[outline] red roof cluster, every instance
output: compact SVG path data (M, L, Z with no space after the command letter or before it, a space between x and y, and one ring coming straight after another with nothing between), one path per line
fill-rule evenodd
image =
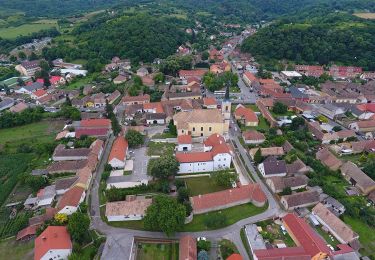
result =
M283 223L286 228L293 236L299 246L295 247L268 249L253 250L255 255L256 255L258 260L268 260L291 259L300 259L304 260L310 259L319 254L334 255L342 254L354 251L349 247L344 245L337 245L341 249L338 251L332 252L327 246L325 241L301 218L298 217L294 214L290 213L283 217Z
M249 122L258 122L258 119L255 113L252 109L244 107L245 106L239 105L235 111L235 117L237 118L244 119L246 123Z

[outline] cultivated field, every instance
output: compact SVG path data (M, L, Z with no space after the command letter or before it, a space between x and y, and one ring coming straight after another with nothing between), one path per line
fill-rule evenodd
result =
M375 19L375 13L355 13L354 15L361 18L368 19Z

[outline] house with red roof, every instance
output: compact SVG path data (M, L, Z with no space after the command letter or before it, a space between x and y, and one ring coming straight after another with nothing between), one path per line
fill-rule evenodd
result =
M146 94L145 95L131 96L124 96L121 101L122 105L128 105L141 104L150 103L150 95Z
M191 77L198 78L200 81L202 78L208 71L207 69L195 69L193 70L181 70L179 71L179 75L180 79L184 79L186 80Z
M115 140L112 147L108 160L108 164L110 164L113 168L118 169L122 169L125 167L126 159L128 148L128 143L126 139L122 136L120 134Z
M31 98L34 99L38 99L43 97L47 95L48 95L47 91L43 89L39 89L37 90L30 95Z
M295 243L294 247L263 249L252 249L253 258L259 260L270 260L289 259L308 260L315 259L313 260L334 259L359 259L357 258L334 258L337 256L346 256L354 252L353 249L346 245L340 244L337 246L340 250L333 251L327 246L327 242L313 230L309 224L305 222L305 220L296 216L295 214L290 213L282 218L283 225ZM248 239L251 248L256 245Z
M218 105L216 98L210 97L207 97L203 98L203 107L209 109L216 109Z
M193 237L189 235L185 235L181 237L179 241L179 260L196 260L197 258L197 246L196 239Z
M178 135L177 142L178 142L177 151L182 152L191 151L192 149L192 139L191 135L180 135L179 137Z
M61 259L68 259L68 257L72 252L73 247L71 239L67 229L65 226L49 226L35 239L34 256L34 260L38 260Z
M258 120L257 116L253 110L249 108L244 107L243 105L239 104L239 106L238 104L234 113L235 119L241 122L241 124L245 125L246 126L258 126L259 121Z
M257 80L256 76L250 72L249 71L245 71L243 75L243 79L247 86L253 86L251 85L257 81Z
M191 203L193 210L193 214L200 214L213 211L224 209L231 207L248 203L252 202L255 206L260 207L264 206L267 201L267 199L259 184L248 184L235 188L207 194L194 196L190 198Z
M86 193L84 188L79 186L74 186L64 193L57 205L58 213L60 213L70 215L74 213L78 210L79 204L82 203L85 197Z
M107 137L110 133L112 129L111 122L111 120L102 118L98 119L87 119L81 120L75 128L75 134L76 138L80 138L83 135L98 137Z
M176 159L180 164L179 169L179 173L205 172L216 171L230 168L232 158L231 151L228 144L227 144L222 136L218 134L214 134L205 139L204 144L203 151L189 152L176 152ZM182 137L182 139L188 139L188 137ZM185 142L185 140L181 140L181 142Z
M21 230L17 233L16 240L19 241L25 241L30 239L34 237L35 237L37 230L40 227L35 225L33 226L29 226Z

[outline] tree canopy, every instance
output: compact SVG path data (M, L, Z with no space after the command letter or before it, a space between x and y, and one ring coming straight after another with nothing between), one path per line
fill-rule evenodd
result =
M90 226L90 220L87 214L84 214L80 212L74 212L69 218L68 225L67 227L70 234L73 240L74 241L78 243L83 243L85 240L88 234L89 224Z
M185 207L177 202L175 199L164 195L160 195L155 197L152 205L147 208L146 213L144 220L144 224L146 228L152 230L165 232L168 236L172 235L177 231L181 230L184 224L186 212L185 211Z
M136 147L143 144L144 142L144 137L140 132L133 130L128 130L128 131L125 136L131 148Z
M168 177L173 176L177 174L179 168L179 164L174 155L165 155L157 159L153 160L149 162L150 166L149 165L150 173L154 178L163 179L168 179Z

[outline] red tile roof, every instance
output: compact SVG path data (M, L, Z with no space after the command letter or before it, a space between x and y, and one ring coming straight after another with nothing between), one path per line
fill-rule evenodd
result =
M263 249L258 250L254 250L254 254L255 254L258 260L311 260L311 256L304 251L303 247L287 247L285 248Z
M85 192L84 188L78 186L74 186L74 187L70 189L65 193L64 194L60 200L57 206L58 209L60 210L67 206L69 206L78 207L80 199L81 199L83 193Z
M37 97L41 97L47 94L47 91L43 89L40 89L36 90L34 93L33 91L33 95L35 95Z
M248 80L253 81L257 80L257 79L254 74L251 73L247 71L244 73L244 78L245 76Z
M82 135L93 136L98 136L98 137L102 136L106 136L108 133L109 129L107 128L80 128L75 131L75 136L76 138L80 138Z
M249 108L243 107L245 106L240 105L235 111L235 117L238 118L242 118L247 122L258 122L258 119L254 111Z
M196 239L189 235L185 235L181 237L179 243L179 260L196 260L197 258L197 250Z
M58 211L56 208L47 208L46 211L46 213L42 215L38 215L33 217L29 219L29 224L30 226L43 224L46 221L53 219L55 215Z
M191 135L181 135L177 137L178 141L178 144L192 144L192 139Z
M203 98L203 104L206 106L212 106L217 105L217 100L214 98Z
M111 120L107 119L85 119L80 121L80 127L97 127L110 128L111 126Z
M36 238L35 242L34 255L34 260L40 260L49 250L68 249L72 249L72 243L68 232L66 226L48 226L46 230L45 230Z
M180 70L179 72L179 76L182 77L196 77L200 78L204 76L208 71L209 70L203 69L197 69L195 70Z
M211 151L213 157L217 155L218 154L226 153L230 153L230 151L229 147L226 143L222 143L224 144L221 144L213 146L212 150Z
M240 187L221 191L202 195L191 197L192 205L194 211L202 211L208 209L214 208L231 204L237 202L244 201L242 200L250 199L257 202L262 203L266 202L267 200L266 196L258 184L247 184L249 185L244 185Z
M259 79L260 84L264 85L265 84L278 84L272 79Z
M229 256L226 260L243 260L243 257L239 254L233 254Z
M35 235L37 230L39 226L33 225L35 226L29 226L21 230L17 233L16 240L21 240L27 237L27 236L31 236Z
M264 134L261 133L255 130L248 130L250 131L243 132L243 134L242 135L245 140L265 140L265 138Z
M146 94L145 95L133 96L125 96L122 98L122 102L150 102L150 95Z
M211 161L213 160L213 156L211 152L195 152L191 153L176 153L176 159L181 163L185 163L202 162Z
M218 134L214 134L210 135L204 142L204 145L207 146L213 146L218 144L225 143L225 141L224 137Z
M117 159L121 161L125 161L128 148L128 143L126 139L122 136L120 136L116 138L113 144L109 157L108 162L112 161L111 160L116 158Z
M164 110L162 105L161 102L155 102L153 103L147 103L143 104L143 109L146 110L155 110L155 113L164 113Z

